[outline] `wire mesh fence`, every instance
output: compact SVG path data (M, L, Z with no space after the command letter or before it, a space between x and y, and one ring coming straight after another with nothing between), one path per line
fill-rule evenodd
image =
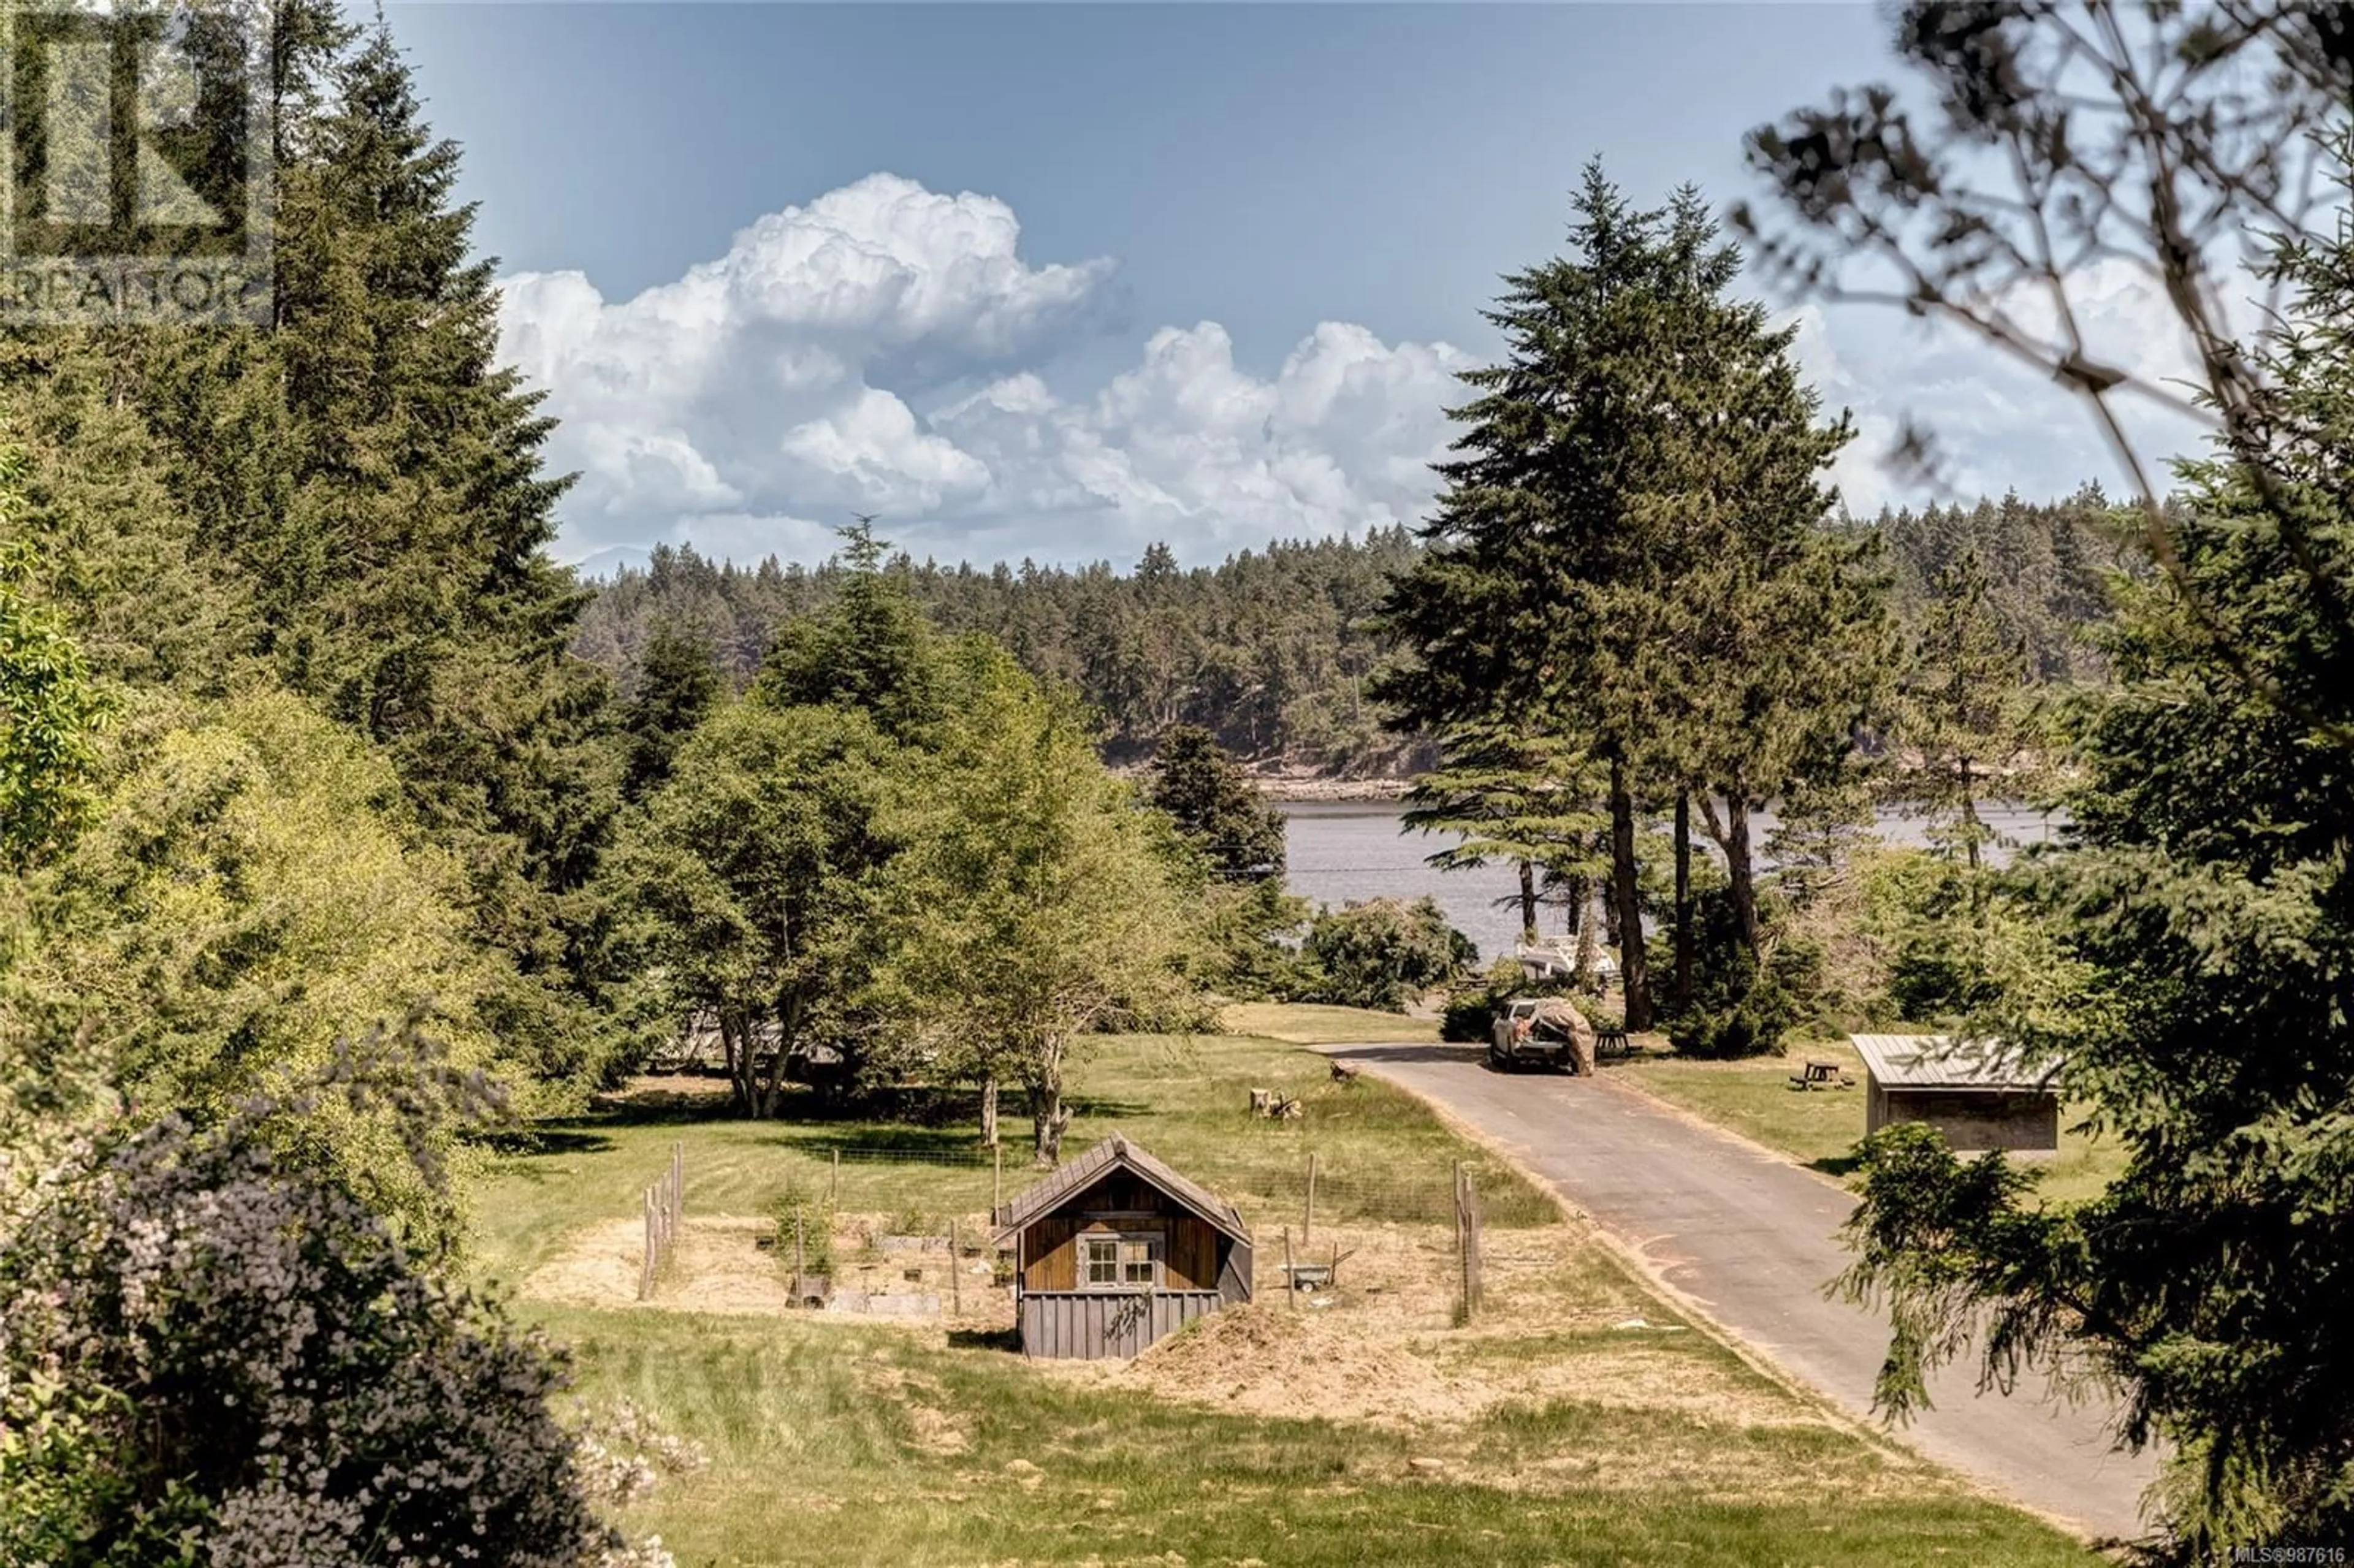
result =
M1290 1224L1309 1234L1318 1223L1391 1222L1453 1226L1459 1209L1455 1161L1443 1156L1402 1168L1353 1169L1321 1150L1298 1150L1172 1158L1182 1171L1257 1219ZM811 1143L796 1146L786 1157L793 1165L779 1174L821 1188L832 1206L849 1211L980 1213L999 1207L1047 1173L1034 1168L1026 1145L1005 1144L997 1149ZM1461 1161L1465 1178L1479 1190L1482 1218L1492 1227L1520 1228L1553 1223L1560 1216L1553 1202L1509 1167L1482 1156Z

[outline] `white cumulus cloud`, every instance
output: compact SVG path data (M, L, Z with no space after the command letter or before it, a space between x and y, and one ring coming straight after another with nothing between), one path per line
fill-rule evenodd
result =
M1002 200L938 192L882 174L751 224L723 256L627 301L609 301L579 272L525 274L503 281L502 353L541 388L560 422L550 456L582 477L565 504L565 552L575 557L680 537L736 556L822 551L822 519L881 513L886 535L909 547L946 556L1127 556L1162 538L1195 560L1280 536L1324 534L1416 518L1428 503L1465 355L1443 344L1385 344L1361 325L1319 324L1268 377L1237 365L1229 334L1214 322L1153 332L1135 364L1090 393L1058 396L1037 371L1080 337L1103 331L1117 313L1112 262L1035 265L1021 257L1019 220Z

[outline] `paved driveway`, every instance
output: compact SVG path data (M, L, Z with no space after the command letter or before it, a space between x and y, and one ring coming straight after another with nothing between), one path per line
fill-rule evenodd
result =
M1342 1044L1327 1048L1423 1096L1490 1137L1621 1239L1726 1330L1858 1415L1869 1415L1872 1383L1887 1345L1883 1320L1821 1292L1850 1258L1833 1235L1853 1203L1838 1187L1742 1139L1691 1120L1605 1075L1593 1079L1490 1072L1476 1047ZM1931 1385L1935 1407L1900 1434L1921 1452L2036 1508L2104 1536L2138 1535L2137 1498L2156 1470L2152 1460L2112 1452L2104 1429L2106 1412L2056 1407L2042 1399L2041 1383L2024 1384L2014 1397L1977 1394L1967 1369L1950 1369Z

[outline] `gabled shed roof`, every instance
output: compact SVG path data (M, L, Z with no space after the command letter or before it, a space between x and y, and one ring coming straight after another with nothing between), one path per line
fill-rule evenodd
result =
M2027 1061L1992 1041L1956 1041L1944 1034L1852 1034L1848 1036L1873 1076L1882 1086L1924 1089L2051 1091L2056 1087L2058 1058Z
M992 1217L1000 1243L1076 1196L1115 1170L1124 1170L1146 1181L1209 1224L1237 1241L1249 1242L1250 1233L1235 1207L1177 1172L1140 1147L1116 1134L1098 1142L996 1211Z

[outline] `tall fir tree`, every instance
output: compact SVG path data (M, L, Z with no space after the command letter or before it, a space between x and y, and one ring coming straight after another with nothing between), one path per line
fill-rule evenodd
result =
M423 832L469 867L477 933L513 960L500 1031L523 1067L552 1078L594 1071L606 1046L591 1002L610 993L596 869L617 796L604 674L569 652L585 593L546 554L565 480L543 471L541 450L551 425L497 354L493 261L471 254L473 208L452 201L459 153L424 125L408 69L383 25L361 33L308 0L280 7L276 86L279 144L275 331L164 334L146 352L141 399L164 449L163 469L201 545L226 563L249 599L250 653L286 683L377 744L394 763Z
M1894 1333L1880 1397L1899 1410L1923 1402L1931 1367L1969 1354L1999 1383L2029 1369L2100 1375L2123 1390L2123 1440L2164 1453L2160 1561L2188 1564L2329 1550L2354 1532L2354 1407L2344 1398L2354 1323L2343 1308L2354 1254L2354 644L2344 600L2354 577L2354 226L2339 203L2332 234L2287 243L2277 262L2294 301L2259 347L2261 449L2232 446L2180 470L2187 498L2173 524L2179 567L2160 579L2117 584L2118 622L2103 640L2115 684L2092 695L2081 721L2070 840L1998 882L1987 907L2014 932L1976 979L1997 994L1971 1028L2026 1061L2057 1060L2062 1087L2125 1152L2125 1169L2098 1196L2073 1205L2038 1198L2034 1173L1993 1157L1964 1162L1921 1128L1885 1131L1866 1145L1851 1288L1892 1302ZM2332 148L2342 179L2354 146Z
M1980 799L1989 788L2019 792L2012 768L2032 747L2027 653L2023 640L2002 623L1993 606L1989 580L1974 549L1966 547L1931 583L1931 599L1915 637L1898 705L1896 736L1920 757L1917 783L1911 792L1931 811L1939 841L1959 849L1971 870L1979 868L1982 848L1991 836L1978 810Z

